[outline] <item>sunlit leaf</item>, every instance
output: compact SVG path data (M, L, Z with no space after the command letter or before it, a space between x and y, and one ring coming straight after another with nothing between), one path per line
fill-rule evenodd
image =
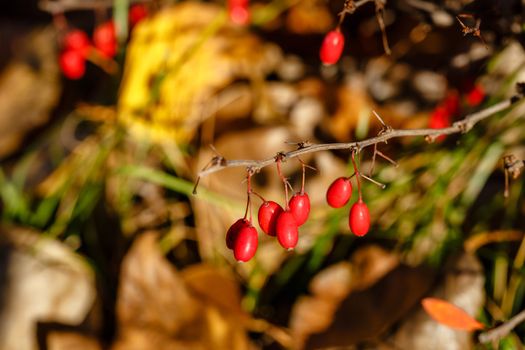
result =
M479 322L460 308L444 300L435 298L424 298L421 303L427 314L437 322L443 325L460 330L473 331L483 329L484 325Z

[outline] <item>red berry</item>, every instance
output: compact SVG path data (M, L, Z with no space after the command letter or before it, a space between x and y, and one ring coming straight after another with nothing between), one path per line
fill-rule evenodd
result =
M250 20L250 14L248 6L248 2L230 1L229 2L228 10L230 19L234 24L241 25L247 25Z
M277 217L276 230L277 238L282 247L286 249L292 249L296 246L298 239L298 226L295 219L293 215L290 211L284 211Z
M143 4L135 4L130 7L129 14L129 21L131 24L131 26L134 26L139 22L148 16L148 11L147 7Z
M226 236L226 244L229 249L233 249L236 238L239 232L243 227L248 226L250 225L249 221L243 218L242 218L238 220L228 229Z
M301 193L297 193L290 199L289 204L290 212L292 213L296 221L296 224L299 226L303 225L307 220L309 215L310 209L310 202L307 193L299 194Z
M352 192L352 185L350 179L346 177L340 177L333 181L333 182L328 189L326 194L326 198L327 202L331 207L335 208L339 208L344 206L349 200L351 196Z
M116 55L117 49L117 44L115 26L113 21L108 21L96 27L96 28L93 34L93 41L96 48L104 55L108 57L112 57Z
M429 123L429 127L433 129L439 129L447 127L451 125L451 116L449 112L445 106L439 106L435 108L430 117ZM437 139L439 141L443 141L447 135L440 135Z
M469 91L466 97L467 104L472 107L474 107L478 105L483 101L485 97L485 93L483 88L479 85L477 85Z
M253 226L249 225L241 228L235 240L233 248L234 256L237 261L245 262L249 260L255 255L258 245L258 239L257 230Z
M86 55L88 51L91 44L88 36L83 30L75 29L65 34L63 41L63 45L64 51L77 51L84 55Z
M357 236L364 236L368 232L370 225L370 218L369 211L365 203L360 199L351 207L349 218L349 225L352 232Z
M279 215L284 209L277 203L273 201L265 201L260 207L258 213L258 219L259 225L263 231L267 234L271 236L276 236L276 225L277 219Z
M344 46L344 37L340 31L337 29L331 31L327 33L323 41L320 51L320 59L324 64L328 65L336 63L339 59L342 53Z
M447 95L445 99L442 104L443 107L447 110L450 115L455 116L453 115L458 115L460 110L460 103L458 94L455 90L451 90Z
M84 76L85 72L85 59L83 55L78 51L68 50L61 53L59 59L59 64L61 69L63 73L67 78L75 80L80 78Z

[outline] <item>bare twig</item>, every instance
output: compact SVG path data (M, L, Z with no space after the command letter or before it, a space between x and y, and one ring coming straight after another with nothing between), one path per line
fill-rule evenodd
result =
M497 327L486 332L481 333L478 338L480 343L494 343L505 337L507 335L517 326L525 320L525 310L523 310L506 322Z
M38 5L41 10L54 14L59 13L65 12L73 10L88 10L108 8L113 7L114 1L112 0L41 0ZM130 3L142 3L149 2L152 0L130 0Z
M343 7L343 10L338 14L339 18L339 25L341 25L346 15L350 15L354 13L358 8L370 2L374 2L377 0L361 0L357 1L351 0L346 0Z
M474 125L483 120L508 108L524 98L523 91L520 91L518 95L477 112L468 115L463 119L456 122L451 126L439 129L403 129L397 130L390 128L386 131L374 137L360 141L344 143L313 144L288 152L279 152L279 159L283 162L307 154L321 151L334 150L361 150L365 148L379 143L383 143L394 138L424 136L431 139L443 135L447 135L461 133L465 133L471 130ZM275 163L277 158L274 156L269 158L260 160L229 160L223 159L222 162L211 165L199 172L198 176L203 177L227 168L238 167L247 167L251 168L256 172L267 166ZM518 84L520 89L525 88L525 85Z
M389 46L388 40L386 32L386 28L384 20L384 8L385 2L384 2L380 0L376 0L375 2L376 6L376 16L382 35L382 41L385 53L388 55L391 55L391 50Z

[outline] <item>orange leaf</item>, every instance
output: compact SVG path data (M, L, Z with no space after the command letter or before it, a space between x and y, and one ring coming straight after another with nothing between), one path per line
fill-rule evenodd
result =
M446 326L457 329L469 331L473 331L483 329L485 326L469 315L462 309L444 300L435 298L424 298L421 303L424 309L428 314L432 318L439 323Z

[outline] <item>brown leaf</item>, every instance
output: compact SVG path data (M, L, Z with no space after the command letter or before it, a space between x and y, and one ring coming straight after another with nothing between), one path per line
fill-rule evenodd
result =
M2 275L2 298L7 302L3 305L0 316L5 322L0 322L0 349L32 350L37 348L36 339L37 322L46 323L56 323L73 326L77 325L84 321L93 306L96 292L95 287L94 273L82 258L72 252L70 248L58 241L43 237L42 233L24 229L2 226L0 230L0 260Z
M398 266L399 262L398 256L376 245L370 245L359 249L352 255L352 265L354 273L353 277L352 286L352 290L363 290L368 288L392 270Z
M446 274L430 296L445 300L459 307L470 315L477 314L484 302L484 277L481 265L475 255L463 254L450 260L447 264ZM416 349L423 348L431 350L466 349L473 348L472 336L466 332L453 329L436 322L428 316L421 306L418 306L398 327L391 340L398 348L407 349Z
M172 265L162 256L157 245L157 235L152 232L148 232L137 239L124 259L122 264L118 298L117 303L117 315L120 325L124 327L135 325L140 326L146 324L169 334L175 334L180 331L186 323L194 322L198 320L202 311L197 299L192 296L186 287L183 280Z
M421 301L422 306L429 316L433 318L437 322L449 327L461 330L472 331L483 329L485 326L469 315L462 309L444 300L436 298L426 298Z
M55 47L54 43L56 39L54 29L50 27L44 30L39 30L32 33L25 38L17 40L19 56L27 60L12 60L0 74L0 159L14 151L21 143L27 133L49 121L51 110L57 105L60 93L59 74Z
M117 303L118 331L118 340L113 346L112 350L134 350L154 348L158 350L187 349L222 349L243 350L251 347L246 334L246 324L250 318L240 308L240 291L234 280L224 272L207 265L196 265L185 269L182 273L177 271L162 255L158 246L157 234L149 232L138 237L123 262Z
M72 349L91 350L102 350L102 346L98 340L94 338L77 333L63 332L51 332L47 337L47 350L68 350Z
M428 290L433 282L434 274L427 268L412 268L401 265L389 273L368 289L351 293L342 302L338 307L334 315L333 321L325 331L310 336L306 344L306 349L316 349L326 347L346 347L363 341L376 339L410 310Z
M181 276L192 294L198 296L201 301L208 303L222 310L231 315L238 317L245 318L249 317L247 313L241 308L241 293L238 284L227 270L220 270L210 265L204 264L189 266L181 272Z

